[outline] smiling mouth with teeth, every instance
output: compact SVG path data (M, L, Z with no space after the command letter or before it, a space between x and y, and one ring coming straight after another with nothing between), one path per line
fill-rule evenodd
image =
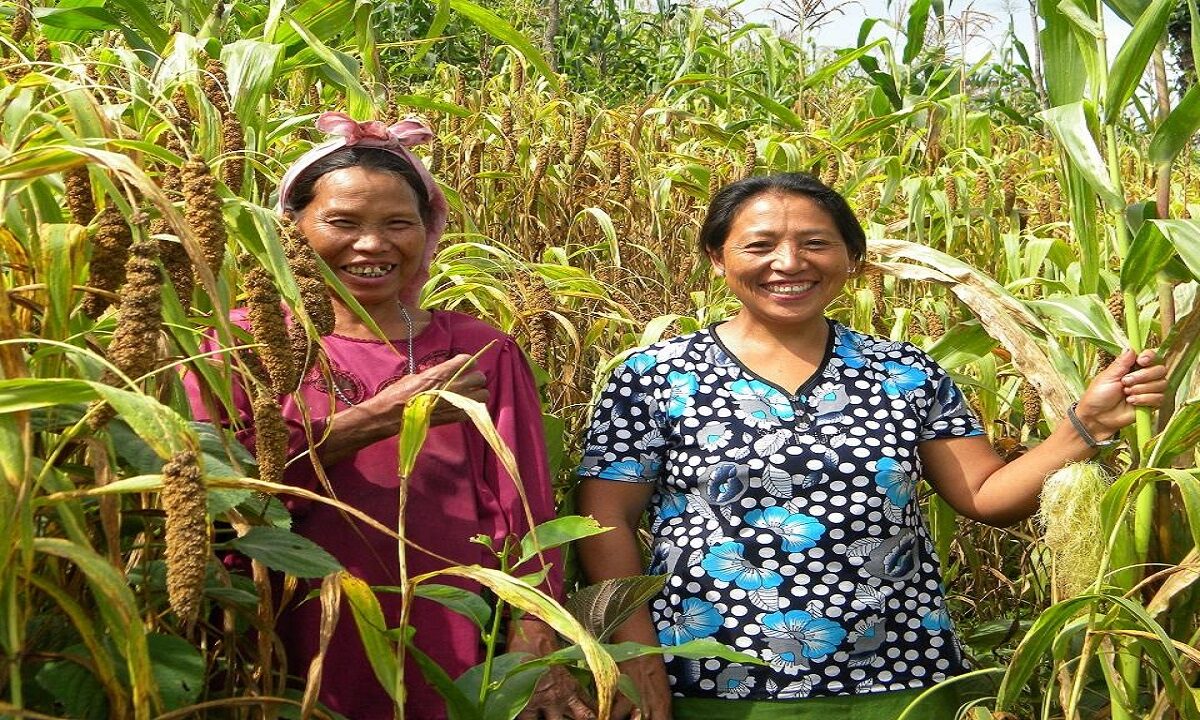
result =
M382 277L391 271L396 265L360 265L346 266L342 269L349 274L359 277L370 278Z
M801 294L810 290L815 287L817 283L813 282L805 283L774 284L766 286L767 290L772 293L785 295L790 294Z

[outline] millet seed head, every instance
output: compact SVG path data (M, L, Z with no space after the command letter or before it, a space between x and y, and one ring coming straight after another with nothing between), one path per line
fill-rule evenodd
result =
M280 235L289 266L298 286L302 305L319 336L330 335L334 329L334 313L331 297L320 270L316 253L306 241L299 229L290 219L284 219L281 224Z
M174 287L179 300L185 310L190 308L195 281L194 267L190 257L180 241L161 238L158 241L160 258L168 279ZM173 235L174 231L162 218L153 220L150 227L151 236Z
M222 168L222 180L232 193L236 195L241 192L243 183L245 162L243 154L245 147L242 125L234 113L228 112L222 120L222 149L224 157Z
M745 178L753 176L755 172L757 164L757 147L753 138L746 140L744 151L744 162L741 173L741 177Z
M936 339L940 338L944 335L945 331L944 325L940 316L936 312L929 310L924 313L923 317L927 336Z
M158 263L159 258L157 242L148 238L140 238L131 245L125 268L126 280L120 292L121 300L119 316L112 340L107 350L108 359L127 376L135 378L145 375L156 367L162 321L161 308L161 276Z
M89 173L86 166L80 166L70 170L64 174L64 179L66 202L74 223L84 226L89 225L96 214L96 209L93 197Z
M277 397L264 388L260 387L254 391L252 406L255 431L255 454L259 469L259 479L270 483L283 483L289 435Z
M1119 325L1125 322L1125 304L1124 293L1117 287L1110 295L1107 300L1106 305L1109 312Z
M285 395L295 390L300 380L293 354L286 321L281 306L281 297L269 273L260 266L256 265L244 274L244 285L246 293L246 303L251 334L260 346L256 350L267 376L265 380L276 395Z
M20 43L29 32L32 22L32 8L29 0L18 0L10 31L10 38L15 43Z
M89 286L115 293L126 280L126 267L133 239L130 227L121 213L114 205L108 205L96 218L96 229L93 237L91 257L89 263ZM93 318L98 317L110 303L108 299L99 295L89 294L82 304L82 312Z
M201 159L193 157L186 162L182 169L183 196L185 204L184 217L200 240L205 261L210 271L215 275L219 273L224 259L227 240L226 230L222 214L222 202L217 193L215 180L211 174L208 164Z
M35 44L35 62L40 63L48 63L52 62L52 55L49 41L43 37L39 37Z
M572 168L577 167L586 149L588 136L589 124L588 118L584 114L580 113L573 120L571 140L567 164Z
M207 493L197 455L193 450L176 453L163 468L163 485L161 495L166 524L166 556L168 600L173 611L185 626L191 626L199 617L210 551L209 525L207 515Z
M204 95L224 118L230 111L225 89L228 87L228 81L221 62L216 59L209 59L205 68L203 87Z
M1025 425L1032 431L1036 428L1041 418L1042 404L1041 397L1037 390L1030 382L1026 381L1021 388L1021 396L1023 407L1023 416Z

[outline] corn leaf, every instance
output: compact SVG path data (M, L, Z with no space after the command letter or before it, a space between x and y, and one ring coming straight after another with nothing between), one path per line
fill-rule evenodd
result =
M1151 162L1160 167L1171 165L1182 150L1187 147L1192 138L1200 127L1200 85L1192 85L1178 104L1155 130L1149 144L1148 157Z
M557 92L561 87L560 79L543 56L526 36L515 29L506 21L489 9L466 0L448 0L452 9L467 18L481 29L504 43L512 46L532 65L541 73L553 90Z
M1169 241L1194 277L1200 278L1200 222L1193 220L1152 220L1152 224L1156 226Z
M1138 230L1121 267L1120 278L1121 290L1129 292L1136 292L1153 284L1156 274L1164 268L1174 255L1174 249L1170 240L1163 234L1161 226L1154 222L1144 222Z
M1151 55L1164 35L1170 17L1177 4L1177 0L1153 0L1137 20L1129 36L1122 45L1110 68L1106 96L1104 100L1104 116L1107 123L1118 123L1123 108L1135 91L1144 74Z
M1044 120L1083 177L1096 193L1113 208L1124 208L1124 198L1109 176L1107 167L1091 131L1090 119L1094 119L1094 111L1086 102L1081 101L1041 111L1038 116Z
M1112 354L1117 355L1130 345L1122 331L1098 297L1094 295L1058 295L1042 300L1028 301L1029 306L1038 310L1041 315L1051 320L1061 335L1088 339Z

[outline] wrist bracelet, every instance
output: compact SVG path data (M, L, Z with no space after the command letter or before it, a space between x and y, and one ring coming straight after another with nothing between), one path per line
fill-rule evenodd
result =
M1119 435L1115 435L1107 440L1099 441L1094 438L1076 414L1077 401L1071 405L1068 409L1067 415L1076 432L1090 449L1100 449L1109 447L1119 442Z

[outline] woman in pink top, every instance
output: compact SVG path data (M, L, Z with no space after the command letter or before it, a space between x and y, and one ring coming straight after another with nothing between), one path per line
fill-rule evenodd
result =
M422 163L406 147L433 137L427 128L411 120L387 127L381 122L359 123L335 112L320 117L317 128L340 137L303 155L282 178L279 205L389 340L381 340L352 310L335 301L335 332L320 339L329 372L311 370L296 393L279 398L290 432L288 483L321 492L316 466L321 465L335 499L361 510L386 527L398 527L397 433L406 401L420 391L440 386L485 403L502 438L515 454L534 521L543 522L555 516L542 430L539 398L527 361L512 339L485 323L456 312L423 309L415 303L446 224L447 200ZM443 402L434 409L430 431L409 481L405 528L409 540L459 564L496 565L491 551L470 539L483 534L501 548L505 538L528 532L525 512L513 481L475 427L457 409ZM330 551L350 573L374 586L400 584L396 541L324 503L291 503L294 530ZM393 703L374 677L353 623L342 617L325 659L320 698L328 707L354 720L394 717ZM479 630L472 621L433 602L417 598L410 614L416 644L454 678L484 659ZM276 628L287 649L290 674L302 675L319 648L320 604L312 601L287 609ZM591 714L562 669L546 675L521 718L585 718ZM407 718L446 718L445 705L411 661L405 670ZM508 650L541 654L556 648L553 630L527 615L513 624ZM250 399L239 388L235 395L239 438L253 450L254 438ZM444 568L444 561L410 549L407 554L409 576ZM399 625L399 596L386 592L379 595L390 628ZM189 390L198 419L207 415L196 376L188 378ZM313 438L323 438L308 456L303 416L311 418ZM561 592L561 570L554 565L546 582L552 595ZM232 319L245 327L246 312L238 309Z

